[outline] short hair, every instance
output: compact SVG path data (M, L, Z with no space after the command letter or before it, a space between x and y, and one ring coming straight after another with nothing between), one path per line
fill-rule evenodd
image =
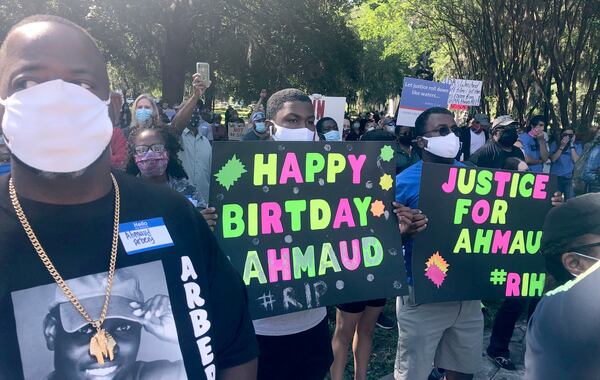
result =
M51 15L41 14L26 17L10 28L4 40L0 46L0 67L2 67L2 58L5 54L7 37L18 28L26 25L41 22L57 23L71 28L76 31L80 33L92 42L93 45L98 51L100 54L100 50L96 41L84 28L69 20L62 17Z
M537 115L530 118L530 119L527 127L526 130L529 131L540 122L544 122L544 124L547 124L545 117L542 115Z
M334 118L328 117L323 117L317 122L316 127L317 132L322 134L323 124L328 121L333 121L336 125L337 127L337 123Z
M312 103L310 97L300 90L292 88L281 90L275 93L268 99L267 103L267 107L266 118L272 120L276 115L283 107L285 103L290 102L299 102Z
M442 107L433 107L426 110L418 116L415 122L415 128L414 132L416 137L425 135L425 127L427 122L430 115L437 114L442 114L452 116L454 115L447 109Z
M183 150L183 149L176 136L171 131L169 128L161 124L154 124L148 127L141 127L133 128L128 139L128 158L126 168L126 173L134 175L138 175L140 171L135 161L135 138L144 131L149 130L157 131L161 136L165 142L165 147L169 155L169 161L166 170L167 175L172 178L179 179L187 179L188 177L178 156L178 153Z

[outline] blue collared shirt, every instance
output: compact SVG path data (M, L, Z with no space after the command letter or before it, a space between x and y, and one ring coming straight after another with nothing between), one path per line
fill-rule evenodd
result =
M419 201L420 183L423 165L423 161L420 160L396 176L396 201L412 209L417 209L419 205ZM413 284L412 277L412 255L413 239L404 239L403 243L404 253L404 259L408 282L411 286ZM466 166L462 163L455 160L454 165L457 166Z

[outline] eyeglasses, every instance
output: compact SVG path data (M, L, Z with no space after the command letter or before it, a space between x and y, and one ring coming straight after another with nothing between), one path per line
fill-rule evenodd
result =
M459 134L459 130L457 126L455 125L451 127L446 126L442 126L436 130L426 132L424 135L432 134L437 132L441 136L446 136L450 134L451 132L457 135Z
M150 146L146 145L139 145L135 146L135 150L134 148L136 154L144 154L151 150L156 153L161 153L165 151L166 149L164 144L154 144Z

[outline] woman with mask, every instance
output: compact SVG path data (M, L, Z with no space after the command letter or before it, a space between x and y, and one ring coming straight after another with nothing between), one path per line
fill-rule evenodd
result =
M341 135L339 131L338 126L336 122L333 118L329 117L323 117L317 122L316 127L317 131L319 135L320 139L328 141L341 141Z
M159 113L158 108L154 102L148 94L142 94L136 98L132 106L134 111L132 114L131 130L144 126L157 125L161 125L162 123Z
M184 196L201 212L209 226L213 228L216 223L215 208L209 208L206 200L199 194L194 186L187 181L188 177L178 156L178 152L182 150L181 146L173 134L163 126L149 126L134 129L131 133L129 140L129 156L126 170L128 174L137 175L156 183L168 186Z

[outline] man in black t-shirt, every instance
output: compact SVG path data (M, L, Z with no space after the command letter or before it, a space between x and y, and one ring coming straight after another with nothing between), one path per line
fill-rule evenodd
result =
M503 167L506 159L510 157L515 157L524 160L523 152L519 148L514 145L518 138L517 129L518 124L513 118L508 115L498 116L493 122L491 132L492 138L481 148L471 155L469 161L479 167L490 168L495 168L499 169Z
M167 187L149 184L138 179L110 171L110 141L113 127L108 115L109 81L105 62L94 41L85 30L67 20L53 16L33 16L22 21L10 30L0 49L0 111L3 132L11 155L11 174L0 178L0 364L0 379L80 378L125 379L201 379L252 380L256 378L257 343L248 310L244 284L221 250L203 218L188 200Z

